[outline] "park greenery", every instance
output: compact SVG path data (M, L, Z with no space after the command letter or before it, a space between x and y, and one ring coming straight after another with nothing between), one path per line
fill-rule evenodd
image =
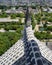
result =
M39 40L43 40L46 39L47 40L48 39L52 39L52 34L49 34L49 32L35 32L34 34Z
M13 22L7 23L9 22L5 23L2 23L1 21L0 26L0 28L4 28L6 31L1 33L0 31L0 56L4 53L14 44L16 43L14 42L17 42L22 36L21 30L22 32L23 28L23 25L25 25L20 22ZM15 32L11 32L8 30L15 30Z
M14 32L7 32L3 33L0 33L0 55L4 54L3 53L7 51L7 49L9 49L14 43L15 45L15 41L16 42L20 39L21 35L20 33Z
M0 14L0 18L4 18L9 16L4 12Z
M15 7L17 10L20 6L21 7L25 8L26 6L27 5L23 5L19 6L21 5L13 6L12 5L10 6L0 5L0 9L6 9L4 10L8 9L12 9L10 8Z
M18 17L23 18L25 17L25 14L24 13L20 13L14 14L16 13L8 14L7 13L3 11L4 12L0 13L0 18L5 18L9 16L12 18L10 19L14 19Z
M10 30L17 30L17 28L20 28L20 31L23 27L23 23L19 22L5 22L7 23L0 22L0 29L3 28L7 31ZM21 28L21 26L22 26L22 27Z
M22 36L22 32L24 24L25 23L21 23L21 18L25 17L25 14L23 13L18 13L16 14L12 13L14 14L9 14L5 13L5 10L7 10L7 8L10 9L12 7L0 6L0 9L2 9L2 12L0 14L0 18L5 18L9 16L12 18L10 19L16 19L14 18L20 17L18 22L0 22L0 29L4 28L3 29L6 31L4 32L0 32L0 56L4 53L11 47L12 47L12 45L16 43ZM11 30L11 31L10 32L10 30Z
M34 16L38 22L38 23L42 20L50 22L52 22L52 13L44 12L40 13L42 14L39 13L34 15Z
M31 14L31 21L32 29L34 29L36 24L34 16L34 14Z
M15 19L17 17L24 18L25 16L25 14L23 13L18 13L16 14L10 14L11 19Z
M14 14L7 14L4 12L0 14L0 18L5 18L9 16L12 18L10 19L14 19L18 17L23 18L25 17L24 13L20 13Z
M45 25L44 23L42 28L45 29L42 31L48 31L52 32L52 26L50 25L48 26L46 22Z
M46 31L51 31L52 33L52 26L47 26L46 29Z
M40 32L34 32L34 35L40 40L48 39L52 39L52 34L50 34L52 31L52 26L47 24L49 23L47 22L50 22L51 24L52 20L52 13L45 12L41 12L41 14L39 13L34 15L34 17L37 21L38 24L43 21L45 21L45 23L44 23L42 28L43 31ZM42 32L44 31L45 31L46 32Z

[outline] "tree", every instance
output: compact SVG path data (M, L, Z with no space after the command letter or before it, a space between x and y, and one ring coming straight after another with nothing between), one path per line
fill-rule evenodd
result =
M11 15L11 19L15 19L16 18L16 14L11 14L10 17Z

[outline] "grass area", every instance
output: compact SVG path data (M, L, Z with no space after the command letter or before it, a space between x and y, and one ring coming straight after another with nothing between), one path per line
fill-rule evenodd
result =
M0 18L3 18L8 17L8 16L4 11L1 15L0 13Z
M45 24L43 24L42 30L41 32L34 32L34 35L40 40L48 39L52 39L52 34L49 33L52 32L52 26L47 26L47 22L52 22L52 13L43 12L40 14L41 13L35 14L33 18L35 18L37 20L37 24L39 24L41 20L42 21L46 21ZM44 17L42 19L42 17L44 13ZM35 23L32 24L35 26ZM47 32L42 32L45 31Z
M0 23L0 28L3 28L7 31L2 33L0 31L0 56L5 52L14 44L16 43L14 42L17 42L22 36L21 32L23 29L23 24L20 22L16 23L18 22L14 23L16 22L12 22L8 23ZM15 32L9 32L9 30L15 30Z
M42 20L46 20L47 21L52 22L52 13L44 12L40 13L42 14L39 13L34 15L34 16L38 22L39 23L41 19L42 18ZM43 19L42 17L43 15L44 15Z
M40 40L48 39L52 39L52 34L49 34L49 31L48 33L46 32L35 32L34 35Z
M46 29L47 31L51 31L52 33L52 26L47 26Z
M48 33L48 31L51 32L52 32L52 26L43 25L45 26L41 27L43 26L39 26L39 30L42 31L47 31Z
M0 54L1 56L4 52L8 51L6 50L9 49L14 43L15 45L15 41L16 42L21 38L21 34L16 32L6 32L4 33L0 33Z
M25 14L23 13L18 13L16 14L10 14L11 19L15 19L17 17L24 18L25 16Z
M1 22L0 23L0 29L3 28L7 31L10 30L17 30L18 29L22 30L23 28L23 26L24 24L20 22L5 22L7 23L3 22L5 23Z
M36 24L34 16L34 14L31 14L31 18L32 22L31 20L32 29L34 29Z
M14 19L18 17L23 18L25 17L25 14L24 13L20 13L14 14L15 13L11 14L8 14L4 12L3 12L1 13L0 14L0 18L5 18L9 16L12 18L10 19Z

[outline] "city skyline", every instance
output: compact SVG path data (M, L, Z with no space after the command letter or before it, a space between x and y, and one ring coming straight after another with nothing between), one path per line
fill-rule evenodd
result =
M34 3L44 3L45 2L51 4L52 2L52 0L0 0L0 4L5 5L18 5L18 3L28 3L28 4L33 2Z

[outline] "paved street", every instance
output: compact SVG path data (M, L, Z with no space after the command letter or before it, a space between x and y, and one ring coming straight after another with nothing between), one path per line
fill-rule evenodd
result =
M51 49L52 51L52 42L48 42L48 43L47 47Z
M0 22L8 22L17 21L18 23L19 19L16 18L16 19L4 18L0 18Z
M14 19L6 18L0 18L0 22L18 22L19 20L19 18ZM25 18L21 18L22 23L24 23Z

